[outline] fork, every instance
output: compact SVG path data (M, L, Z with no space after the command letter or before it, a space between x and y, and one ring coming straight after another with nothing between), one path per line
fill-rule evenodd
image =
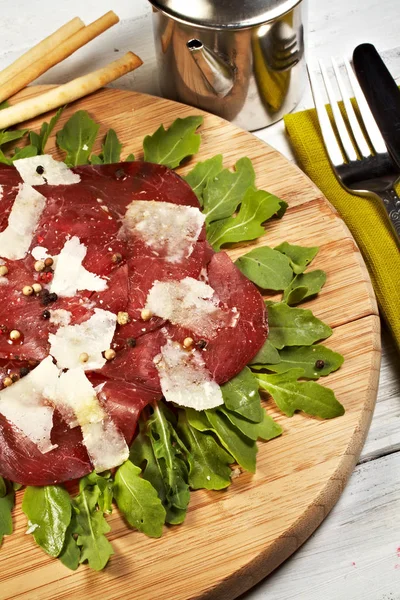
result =
M394 188L400 175L388 152L382 137L348 59L344 61L348 76L368 138L363 133L346 89L345 84L336 61L332 58L332 66L348 119L349 131L347 128L334 93L327 71L321 60L319 63L322 77L332 110L333 118L342 148L340 146L326 110L315 72L307 66L314 101L325 147L332 166L341 185L349 192L368 198L381 200L389 218L395 237L400 243L400 199ZM350 131L355 143L351 140Z

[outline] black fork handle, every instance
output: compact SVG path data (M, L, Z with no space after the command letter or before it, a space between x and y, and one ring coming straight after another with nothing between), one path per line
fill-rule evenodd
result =
M376 194L382 199L384 207L387 213L395 235L397 239L397 243L400 244L400 199L396 192L394 188L389 188L380 192Z

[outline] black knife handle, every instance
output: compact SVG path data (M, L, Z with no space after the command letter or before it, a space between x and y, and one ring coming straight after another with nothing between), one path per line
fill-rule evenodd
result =
M356 47L353 53L353 65L358 79L372 113L382 134L389 151L400 168L400 92L395 82L374 46L366 42Z

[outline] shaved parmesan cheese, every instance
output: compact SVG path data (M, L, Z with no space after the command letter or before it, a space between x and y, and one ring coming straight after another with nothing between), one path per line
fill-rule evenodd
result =
M50 185L68 185L80 182L80 176L72 172L63 162L54 160L50 155L39 155L32 157L16 160L13 163L24 182L30 185L40 185L48 183ZM37 173L37 167L43 167L43 173Z
M88 370L94 370L99 369L107 362L102 354L106 349L110 348L116 325L116 315L108 311L100 309L95 309L94 314L86 321L78 325L69 325L64 327L60 327L55 334L49 334L50 349L50 353L56 360L59 367L63 369L67 368L70 369L78 367ZM87 353L89 357L88 361L84 363L80 362L79 358L82 353Z
M56 309L54 310L49 310L50 314L50 317L49 322L56 325L61 326L68 326L71 320L71 312L64 309Z
M95 471L102 472L120 465L129 458L129 449L123 436L111 420L106 420L102 422L88 424L82 426L83 442L86 447L89 456L93 464Z
M31 250L31 254L34 259L37 260L44 260L48 257L50 256L46 247L36 246Z
M55 293L60 297L70 297L75 296L78 290L103 291L107 288L107 282L99 276L88 271L82 266L82 262L86 255L87 251L87 247L81 243L78 237L75 236L65 242L64 246L59 255L53 258L54 276L50 286L50 291Z
M135 200L129 205L124 218L124 228L138 237L159 256L160 252L167 261L175 263L190 256L201 231L205 218L198 208L178 205L166 202L150 201L139 201Z
M50 436L53 423L53 407L45 405L45 387L57 384L59 369L54 365L51 357L47 357L33 370L27 375L16 382L11 386L0 391L0 413L32 441L36 444L42 453L46 453L57 446L52 445Z
M45 391L66 419L70 427L80 426L82 430L83 442L96 471L102 472L122 464L129 457L129 449L122 434L108 416L97 399L96 391L81 368L75 368L62 373L56 385Z
M197 410L211 409L224 403L221 390L217 383L213 380L210 373L207 369L200 352L196 350L186 351L177 343L168 340L166 344L161 348L161 354L157 355L154 360L159 375L162 392L167 401L173 402L179 405L193 408Z
M32 238L46 204L46 198L27 184L20 184L18 193L16 197L9 216L8 225L0 234L0 257L7 258L13 260L19 260L24 258L31 244Z
M104 411L98 401L96 393L92 385L81 368L75 368L67 371L61 375L54 385L46 387L45 392L47 398L53 402L62 413L71 428L78 425L82 426L91 423L97 423L102 421L106 416Z
M233 311L225 310L218 306L219 301L213 289L207 284L187 276L180 281L155 281L147 297L145 308L153 314L169 321L174 324L190 329L195 334L212 339L216 334L218 329L222 327L234 326L239 314L233 314Z

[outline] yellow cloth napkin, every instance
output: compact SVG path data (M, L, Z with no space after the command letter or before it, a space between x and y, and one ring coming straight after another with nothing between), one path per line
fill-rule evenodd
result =
M349 228L362 253L371 277L382 315L391 329L398 347L400 350L400 251L390 229L386 212L380 201L364 198L348 193L338 182L330 165L323 143L315 110L311 110L285 115L284 122L299 165L324 194L337 210Z

